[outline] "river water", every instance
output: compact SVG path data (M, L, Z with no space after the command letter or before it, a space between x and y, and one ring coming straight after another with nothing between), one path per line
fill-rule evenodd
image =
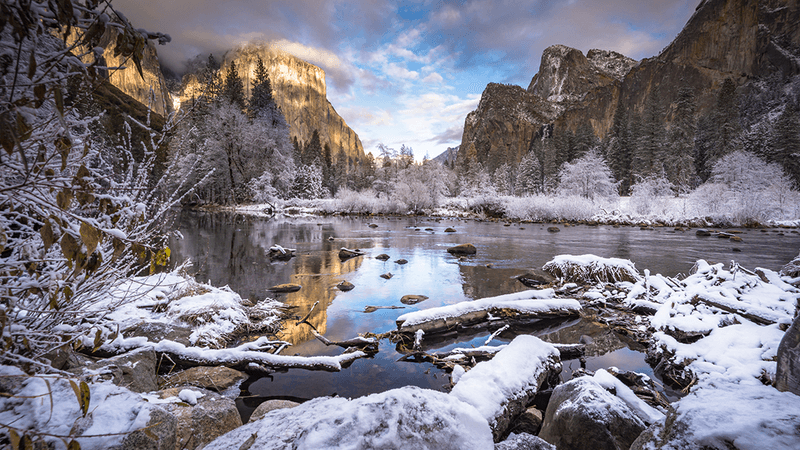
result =
M632 260L638 269L673 276L688 273L697 259L728 263L733 259L745 268L763 267L777 271L800 251L800 235L795 229L739 230L743 242L696 236L694 230L684 232L666 228L647 230L631 227L557 225L561 232L547 232L551 224L526 224L431 218L297 217L264 218L232 214L183 211L177 224L184 238L171 241L175 262L191 258L198 281L229 286L243 297L258 301L270 296L296 307L294 314L303 318L315 302L319 302L308 320L330 340L344 340L366 332L380 333L396 329L395 318L410 311L525 290L514 277L544 264L558 254L591 254ZM337 373L294 370L250 381L243 387L252 395L238 401L245 417L263 399L280 398L300 401L326 395L355 397L408 385L441 390L449 386L449 376L429 363L397 362L402 356L389 341L383 340L375 358L356 360L351 367ZM603 354L587 355L587 369L592 370L612 366L653 375L638 347L597 324L574 320L522 330L511 328L492 341L492 346L507 343L518 333L531 333L551 342L576 343L585 334L603 342ZM294 344L284 354L315 355L339 354L343 349L324 346L311 335L309 327L289 320L279 337ZM427 350L484 345L488 332L433 344ZM476 256L460 260L446 252L447 247L468 242L478 247ZM297 250L297 256L289 261L271 261L267 254L273 244ZM268 287L289 282L302 285L301 291L287 294L269 294ZM338 259L339 248L360 248L366 255L345 261ZM400 298L407 294L426 295L429 299L413 306L402 305ZM578 361L566 361L562 377L568 379L571 372L579 367ZM335 286L344 279L356 285L350 292L340 292ZM402 307L364 312L366 306ZM386 262L373 258L383 252L391 257ZM457 229L455 233L444 233L447 226ZM391 280L379 277L391 272ZM402 257L408 264L395 263Z

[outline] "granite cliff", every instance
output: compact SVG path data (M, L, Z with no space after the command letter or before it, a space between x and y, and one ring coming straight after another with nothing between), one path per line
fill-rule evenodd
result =
M290 136L297 139L302 144L310 141L314 130L318 131L322 145L328 144L334 157L341 148L350 160L354 160L364 158L363 146L357 134L350 128L328 100L326 94L325 70L267 44L247 44L226 53L220 73L224 74L233 61L244 84L245 96L249 98L254 78L257 58L261 58L267 68L275 100L285 117L290 127ZM181 102L190 102L191 98L198 95L202 87L193 73L184 76L182 90L180 97Z
M729 78L741 89L768 77L780 77L786 80L800 73L800 9L796 0L703 0L678 36L659 55L638 62L614 52L591 50L584 56L579 50L559 45L551 46L543 52L539 73L534 76L527 90L520 87L490 83L485 89L478 107L466 117L459 161L474 157L492 170L504 161L518 162L533 138L548 126L574 131L582 124L589 124L597 137L602 139L609 133L618 103L629 112L641 113L648 95L655 93L664 104L668 126L674 113L679 87L690 86L695 92L698 116L706 113L713 106L723 81Z

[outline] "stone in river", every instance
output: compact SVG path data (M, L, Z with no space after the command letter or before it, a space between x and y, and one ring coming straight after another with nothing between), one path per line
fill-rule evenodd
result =
M423 301L428 299L428 297L423 295L405 295L400 299L401 303L408 305L412 305Z
M389 255L385 254L381 254L375 257L375 258L382 261L386 261L390 258Z
M355 286L351 283L345 280L345 281L340 282L337 286L338 289L345 292L354 289Z
M388 280L392 278L394 276L390 273L388 272L384 274L381 274L380 277L381 277Z
M284 284L277 285L268 289L269 291L277 293L286 293L299 291L301 289L301 285L296 284L292 283L286 283Z
M409 262L405 259L402 259L402 258L395 261L394 262L401 265L407 264Z
M456 255L473 255L477 253L477 249L474 245L470 243L460 244L453 247L448 248L447 251L448 253Z

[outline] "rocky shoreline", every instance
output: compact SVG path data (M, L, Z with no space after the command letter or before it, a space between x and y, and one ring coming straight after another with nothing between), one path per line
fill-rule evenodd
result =
M774 449L799 438L796 399L800 389L797 356L800 319L796 319L800 289L800 256L779 273L698 261L691 275L681 280L637 271L628 260L562 255L543 266L549 276L534 290L400 315L396 332L329 343L346 349L339 357L283 357L282 343L264 338L242 343L249 330L275 330L283 319L276 305L258 308L229 291L171 278L172 288L157 284L126 313L110 319L123 328L105 330L85 339L82 348L65 347L46 356L57 374L28 376L16 367L2 366L3 393L0 422L18 424L17 437L26 435L56 443L74 439L84 448L295 448L301 441L335 449L347 442L371 448L461 448L466 441L473 448L649 448L705 448L758 439L769 441ZM291 367L340 371L356 359L377 351L377 340L390 339L407 359L430 361L451 374L451 394L409 387L355 399L321 398L301 404L267 402L256 410L244 426L234 401L245 378ZM426 341L441 342L440 337L484 329L496 336L512 326L539 321L559 321L576 315L604 326L648 349L648 361L662 381L687 396L669 404L649 377L609 367L596 372L576 371L572 380L558 384L562 360L580 359L593 344L591 338L569 345L552 345L524 333L502 346L450 350L444 354L426 352ZM732 392L748 402L743 407L765 412L753 423L719 433L706 421L723 416ZM62 422L48 421L48 404L34 399L49 391ZM201 321L187 305L207 307L209 294L218 310ZM113 403L130 418L108 425L109 407ZM758 428L780 430L763 437ZM120 434L106 438L111 428Z

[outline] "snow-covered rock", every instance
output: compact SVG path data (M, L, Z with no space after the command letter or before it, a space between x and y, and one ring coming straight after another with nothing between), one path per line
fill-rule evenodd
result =
M744 383L715 382L700 384L692 393L675 403L675 410L669 412L666 418L647 429L631 446L631 450L726 450L734 448L744 450L792 450L797 449L800 442L800 397L789 392L782 392L758 382Z
M158 400L148 395L149 399L174 415L177 419L176 432L177 448L193 449L208 443L227 432L236 429L242 425L241 417L237 409L234 399L224 397L216 393L203 389L191 387L193 388L174 388L158 391Z
M139 448L174 450L176 443L176 417L160 406L146 401L142 396L110 382L88 383L89 401L84 415L69 379L62 376L50 375L27 376L17 367L0 366L0 377L18 377L24 380L17 391L8 393L10 397L0 397L0 423L11 424L21 434L38 435L57 448L63 448L64 442L55 436L72 436L84 450L90 449L109 450ZM77 384L79 380L71 380Z
M625 402L607 391L593 377L581 377L570 381L555 388L551 397L539 437L554 445L560 450L582 450L586 449L603 450L627 449L646 427L645 423L628 406Z
M224 450L244 447L253 450L310 449L316 450L369 448L392 449L465 449L486 450L493 449L492 435L487 423L474 407L444 393L413 387L404 387L351 400L340 398L317 398L294 408L271 411L261 419L238 428L218 438L206 446L203 450Z
M106 359L102 359L95 363L86 365L80 368L71 369L70 372L99 381L111 379L114 384L125 387L134 392L148 392L158 389L156 370L156 353L150 348L141 348L121 355Z
M621 281L634 282L641 280L640 273L634 268L634 263L626 259L614 258L605 258L589 254L579 256L571 255L559 255L544 265L543 269L552 275L565 281L583 284L612 283Z
M777 356L776 379L775 385L778 390L785 391L800 395L800 315L793 322L791 326L786 332L779 345Z
M449 395L474 406L490 425L496 439L505 432L511 420L525 409L529 401L534 397L538 390L549 377L560 372L561 366L558 350L553 346L533 336L523 335L517 337L490 360L478 363L475 367L461 376Z
M526 433L514 434L516 433L512 433L503 441L495 444L494 450L556 450L556 447L536 436Z

